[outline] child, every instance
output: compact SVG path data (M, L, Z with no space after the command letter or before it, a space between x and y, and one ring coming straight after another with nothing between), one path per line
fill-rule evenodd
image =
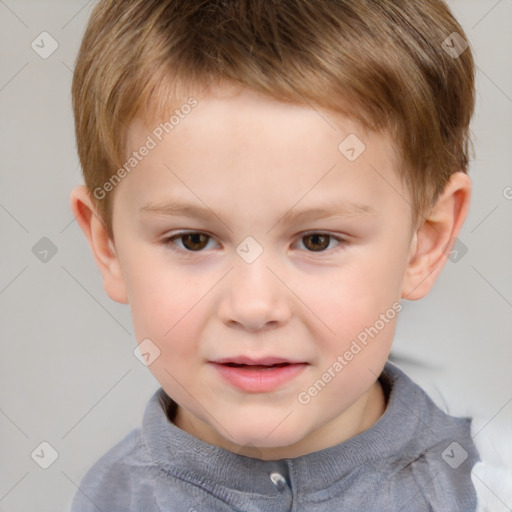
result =
M141 425L102 457L84 476L71 511L247 511L473 511L477 505L470 471L479 458L470 435L470 419L447 416L401 370L387 361L403 299L416 300L428 294L448 257L468 211L471 187L468 176L469 124L474 106L474 62L463 31L442 0L101 0L94 9L77 60L72 88L78 150L86 185L72 190L71 207L89 242L110 299L130 305L141 358L161 385L147 406Z

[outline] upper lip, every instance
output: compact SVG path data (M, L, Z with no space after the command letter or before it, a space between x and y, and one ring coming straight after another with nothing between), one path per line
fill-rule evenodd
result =
M250 365L254 365L269 366L284 363L294 364L301 363L305 363L305 361L299 361L293 360L286 358L269 356L255 359L242 355L241 356L229 357L224 358L213 361L212 362L219 364L224 364L229 363Z

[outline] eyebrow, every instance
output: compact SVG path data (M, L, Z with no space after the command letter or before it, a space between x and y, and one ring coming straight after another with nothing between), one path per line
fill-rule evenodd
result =
M288 225L305 221L311 221L330 217L343 216L368 215L374 215L378 212L372 207L362 203L350 201L346 201L338 204L329 204L330 207L316 207L294 211L293 207L285 213L277 223L282 223ZM139 211L144 213L167 216L178 216L194 218L207 221L215 217L220 218L209 208L204 206L175 202L168 202L164 203L148 203L143 205Z

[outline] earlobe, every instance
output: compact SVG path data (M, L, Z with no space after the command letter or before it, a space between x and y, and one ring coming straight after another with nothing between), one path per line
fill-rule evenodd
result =
M471 182L469 176L463 172L457 172L452 175L443 192L414 235L411 244L411 249L402 287L402 293L401 297L410 300L417 300L424 297L431 290L447 259L454 242L459 233L468 212L471 193Z
M70 205L73 213L80 227L84 233L89 243L96 263L102 276L105 290L111 299L120 303L128 303L126 288L115 246L98 214L86 186L78 186L71 191L70 200Z

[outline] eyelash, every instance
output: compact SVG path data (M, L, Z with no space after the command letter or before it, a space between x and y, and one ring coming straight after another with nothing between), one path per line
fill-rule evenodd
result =
M213 240L212 236L206 233L197 231L189 231L185 232L180 232L172 236L165 238L161 243L168 248L181 254L187 257L192 257L195 255L205 251L205 249L194 251L177 247L173 241L182 238L187 235L196 234L201 234L206 236L209 238L208 243ZM334 248L315 251L306 250L306 252L310 254L336 252L342 249L344 245L348 242L343 238L332 234L319 231L313 231L302 234L299 240L306 237L316 235L325 236L329 236L329 245L332 239L333 239L340 243Z

